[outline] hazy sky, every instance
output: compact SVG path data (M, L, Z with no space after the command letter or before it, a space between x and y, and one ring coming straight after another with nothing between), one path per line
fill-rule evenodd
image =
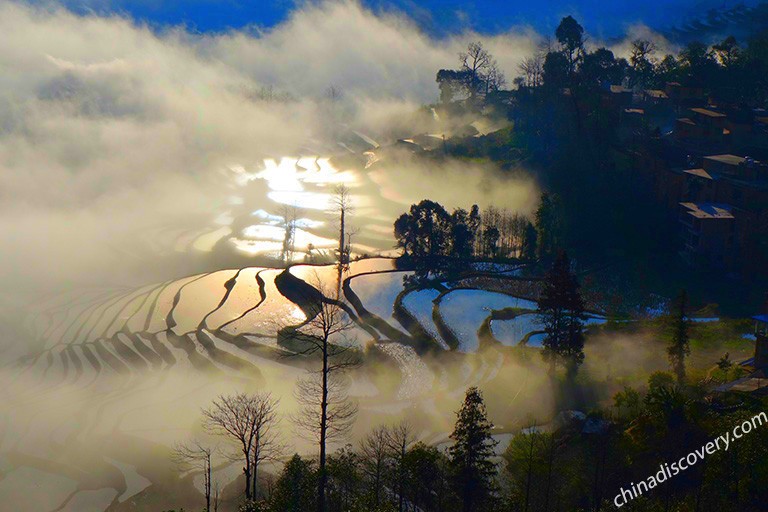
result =
M584 24L588 31L600 37L609 38L621 35L627 26L642 23L661 30L691 18L703 17L709 9L734 7L739 4L754 5L759 0L666 0L659 2L584 0L554 0L543 2L522 0L362 0L362 4L375 10L396 10L407 13L423 28L435 36L469 29L485 32L500 32L516 25L528 25L542 32L550 33L564 15L572 14ZM64 0L66 5L77 12L92 10L101 13L127 13L138 19L161 25L182 23L204 32L249 26L270 27L284 20L295 7L309 2L295 0Z

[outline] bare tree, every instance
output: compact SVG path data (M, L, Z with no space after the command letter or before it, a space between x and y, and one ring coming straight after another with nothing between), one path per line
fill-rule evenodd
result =
M202 445L199 441L195 440L190 443L181 443L176 445L172 454L172 459L179 469L184 472L192 470L199 471L203 474L203 482L206 505L205 512L211 512L212 466L212 455L216 449ZM218 493L218 481L216 487Z
M297 216L297 210L295 206L291 207L286 205L282 208L282 212L284 232L284 237L281 258L285 264L290 263L293 258L295 235Z
M325 512L325 491L327 482L326 463L326 448L328 442L347 435L352 427L358 407L349 398L347 393L348 383L344 376L344 372L360 364L353 342L346 335L355 326L338 301L328 299L320 282L316 284L322 295L323 299L315 299L311 307L310 319L294 333L297 355L319 357L320 368L309 372L309 376L297 382L296 397L302 408L295 419L296 425L314 441L319 444L318 512Z
M395 486L398 496L398 511L403 512L405 509L405 499L404 499L407 474L405 464L405 459L409 446L416 441L415 435L411 426L407 422L403 422L388 430L387 435L387 442L390 453L395 466Z
M271 393L259 393L252 395L239 393L234 395L219 396L208 409L203 409L204 425L208 431L228 438L238 446L238 454L232 457L245 463L243 469L245 479L245 496L248 501L257 495L257 479L259 463L277 455L279 447L276 437L277 412L278 400L272 398Z
M481 42L472 42L467 46L467 51L459 55L462 71L466 73L467 81L467 86L471 99L475 99L479 92L485 94L503 87L506 81L495 60L491 55L483 46Z
M379 426L375 428L360 442L360 452L362 459L362 471L372 488L374 506L379 507L381 500L381 491L389 458L389 450L390 434L388 428Z
M340 266L348 265L349 261L349 255L345 241L346 227L347 217L354 211L351 194L349 189L346 185L342 184L335 188L334 195L331 200L332 212L338 214L339 222L338 253L338 261Z
M349 235L349 243L347 243L346 230L347 217L353 212L353 204L349 188L346 185L342 184L335 188L335 194L331 200L332 211L338 215L339 221L338 256L338 261L337 268L338 274L336 290L336 299L338 300L341 295L341 279L343 272L349 268L349 264L351 251L351 237L353 233Z
M525 85L530 88L535 88L541 86L543 82L543 66L544 60L543 56L540 52L534 53L534 55L523 60L519 66L519 70L523 75Z

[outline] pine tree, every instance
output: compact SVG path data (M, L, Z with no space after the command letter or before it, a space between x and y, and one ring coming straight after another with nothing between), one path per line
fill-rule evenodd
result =
M570 261L566 253L561 251L556 259L552 268L545 276L543 289L539 301L538 314L545 328L545 338L543 342L543 357L549 362L552 373L558 364L566 368L569 379L573 379L584 359L583 347L584 343L583 327L584 313L584 303L579 290L579 284L574 274L570 270Z
M463 512L471 512L486 509L489 503L494 500L495 492L494 477L497 469L491 459L494 455L494 449L497 443L491 436L492 424L488 419L485 405L480 391L474 386L467 390L464 402L457 414L457 421L451 437L455 444L449 448L449 456L457 493L461 500Z
M306 460L295 454L286 464L276 483L270 497L270 510L289 512L304 512L312 509L315 504L316 496L316 482L317 473L312 461Z
M690 354L689 337L689 322L686 316L687 294L685 290L682 290L675 301L672 311L670 315L671 341L667 351L671 367L677 378L679 384L683 384L685 380L685 357Z

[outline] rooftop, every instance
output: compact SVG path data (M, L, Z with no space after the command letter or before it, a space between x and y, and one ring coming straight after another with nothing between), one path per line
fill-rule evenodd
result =
M713 155L704 157L705 160L710 160L722 163L728 165L732 165L734 166L739 165L745 161L745 158L730 154L722 154L720 155Z
M665 99L669 97L668 96L665 91L661 90L648 89L650 90L645 90L644 93L648 96L655 98Z
M684 208L688 209L687 213L692 216L701 219L733 219L734 217L730 210L731 209L730 205L710 203L680 203Z
M693 169L685 170L684 173L711 180L715 178L714 177L704 169L700 168L695 168L697 169Z
M759 322L768 323L768 314L762 314L764 315L759 315L752 317L755 320Z
M714 118L723 118L727 116L724 114L703 108L691 108L690 110L695 113Z

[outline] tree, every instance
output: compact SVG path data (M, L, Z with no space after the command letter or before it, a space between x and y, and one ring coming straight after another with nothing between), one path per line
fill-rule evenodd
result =
M490 92L497 90L504 85L505 80L503 75L499 69L497 63L490 54L483 46L481 42L473 42L468 45L466 52L460 54L461 69L466 79L466 87L469 93L470 99L474 100L481 95L485 96Z
M614 396L614 404L617 409L619 414L619 419L621 416L621 411L623 407L631 414L637 413L641 400L640 394L634 389L626 385L623 390L618 392Z
M436 512L446 510L451 494L451 488L447 472L448 461L443 453L433 446L428 446L420 441L409 448L403 459L403 463L408 482L407 489L408 500L412 509L427 512Z
M463 512L481 511L492 502L495 496L494 478L496 469L492 459L497 442L490 436L494 425L488 420L486 409L481 392L474 386L467 390L464 402L457 414L457 420L451 438L454 442L448 451L456 487L462 506Z
M291 207L284 205L282 209L284 236L282 247L281 259L286 264L290 263L293 257L294 247L297 216L297 210L295 206Z
M276 436L277 416L276 412L279 400L273 399L270 393L263 392L252 395L243 393L219 396L209 408L203 410L204 426L208 431L228 438L238 446L239 454L235 457L244 463L243 471L245 478L245 500L250 500L258 494L257 487L258 466L263 461L275 457L279 448Z
M405 492L408 476L406 472L405 462L408 446L415 441L415 437L412 428L407 422L403 422L387 431L387 442L390 455L393 465L394 487L398 497L398 511L403 512L405 509Z
M407 255L423 258L449 255L451 245L452 222L450 214L438 203L428 200L424 200L419 203L411 206L410 211L400 216L394 224L394 232L398 247L402 248Z
M362 480L360 470L360 457L349 444L328 457L328 508L330 512L351 512L358 511L363 512L363 505L360 498L360 491L362 487Z
M212 498L212 456L214 449L203 445L198 441L194 441L188 444L178 444L174 449L172 456L172 460L176 464L180 471L184 472L192 470L199 471L203 474L203 482L204 494L206 503L205 512L210 512L218 507L218 496L214 496L214 509L211 508Z
M535 214L535 218L537 235L537 246L539 258L546 258L555 254L562 244L563 224L562 204L560 200L559 196L544 192L541 196L541 202Z
M532 510L547 510L552 496L555 492L555 477L563 471L554 472L555 464L561 446L555 434L539 432L534 426L513 437L503 456L508 474L511 480L510 484L513 501L523 504L521 510L525 512Z
M535 260L537 252L537 232L535 227L531 222L527 222L525 229L521 252L521 257L526 260Z
M315 482L316 474L313 461L304 460L296 453L285 465L269 498L270 508L273 512L305 512L311 509L316 503L316 487Z
M736 38L733 36L729 36L719 43L712 46L712 49L717 60L724 68L728 69L732 67L739 59L741 57L742 51L737 42Z
M679 384L683 384L685 380L685 358L690 354L689 337L689 322L686 316L687 294L683 289L679 294L674 303L673 308L668 319L671 333L671 340L667 350L668 355L672 370L676 377Z
M568 64L568 73L571 77L575 72L577 63L583 55L584 48L583 27L570 15L562 19L555 32L557 40L560 44L562 54L565 56Z
M519 66L519 70L523 75L525 87L536 88L542 85L543 81L543 75L544 71L543 67L544 63L544 57L539 51L531 57L525 58Z
M464 71L442 69L437 72L436 79L440 92L440 101L444 104L449 104L458 95L463 93L466 89L466 85L468 81L468 74Z
M344 372L360 364L352 341L345 336L355 326L338 301L328 300L319 283L321 299L316 298L307 306L310 311L309 318L299 329L292 332L295 343L296 355L319 357L320 368L310 372L308 377L297 382L296 397L302 408L295 419L296 425L318 444L319 454L317 508L318 512L325 512L327 473L327 442L347 435L352 426L358 408L348 397Z
M632 42L632 49L629 62L631 66L630 73L630 86L648 87L652 81L654 72L654 66L653 55L656 50L656 45L651 41L642 39L638 39Z
M473 226L473 220L470 215L466 210L460 208L455 210L451 215L451 245L450 252L451 256L466 259L471 258L473 248L475 235L479 221ZM477 215L477 206L473 206L473 212Z
M543 73L542 80L544 85L549 89L560 89L571 85L571 76L569 70L569 63L566 56L559 52L551 52L546 54L543 65Z
M554 372L556 366L561 365L565 367L570 381L574 378L578 369L584 359L583 347L584 343L583 327L584 313L584 303L579 290L579 285L575 275L570 271L570 260L565 252L561 250L550 271L545 275L542 291L539 299L538 314L545 331L542 354L545 360L549 362L551 371Z
M382 500L382 496L383 484L389 458L389 433L387 428L383 427L375 427L361 442L360 450L361 456L361 470L368 486L369 504L373 507L378 508Z
M353 205L350 191L347 186L342 184L335 188L334 195L331 200L333 211L338 214L339 222L338 255L339 266L342 267L348 266L350 254L346 246L346 240L345 233L347 218L353 211Z
M623 80L626 64L625 60L615 58L613 52L605 48L599 48L593 52L584 55L581 70L581 74L585 85L594 86L598 87L604 84L620 84Z

